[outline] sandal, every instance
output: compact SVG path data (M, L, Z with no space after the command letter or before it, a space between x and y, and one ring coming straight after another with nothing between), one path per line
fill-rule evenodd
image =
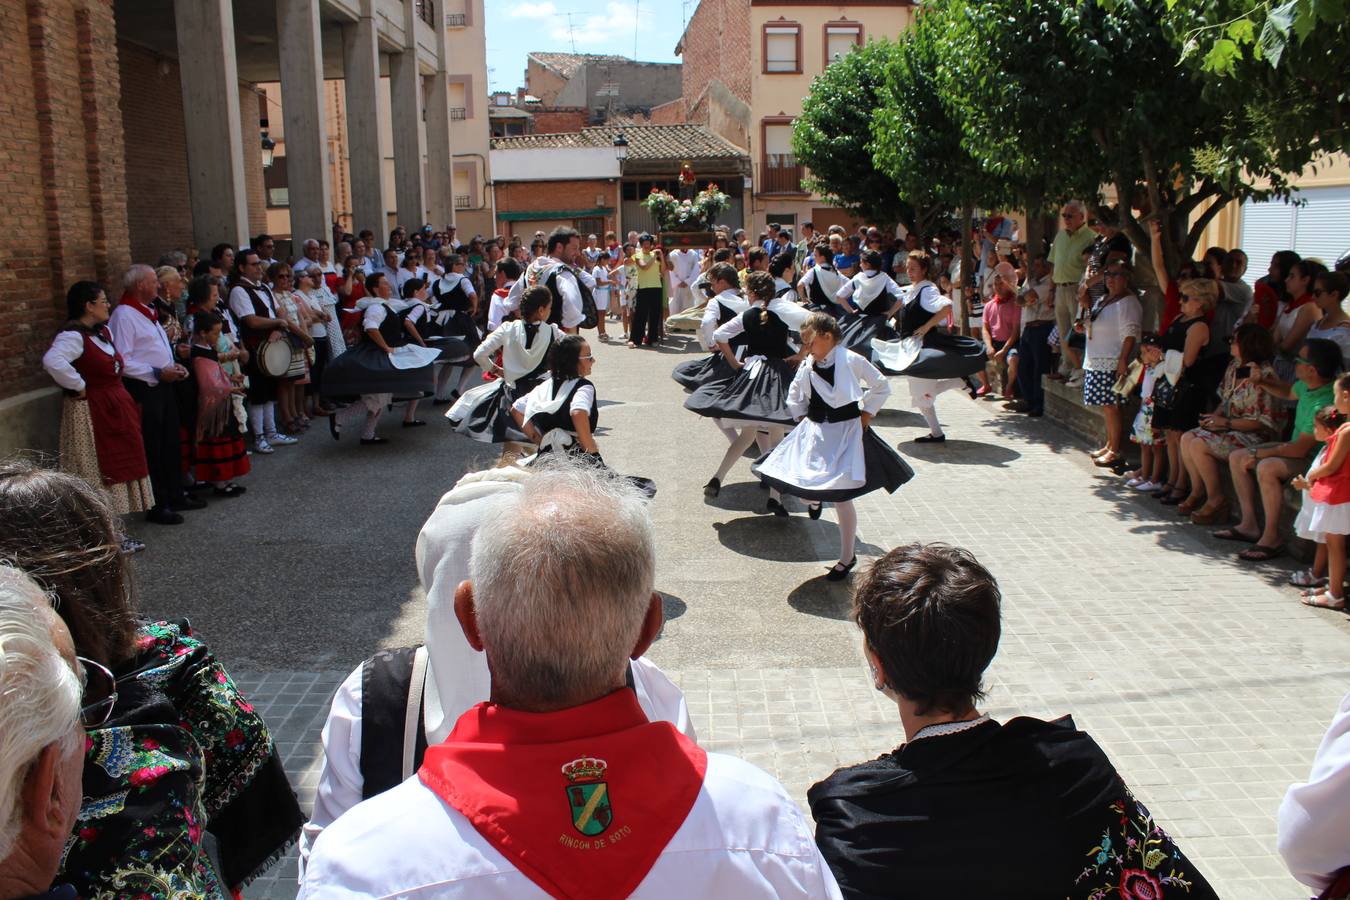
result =
M1281 544L1274 547L1269 547L1258 544L1238 554L1238 558L1248 562L1263 562L1275 559L1283 555L1284 549Z
M1187 495L1171 492L1160 498L1160 504L1167 506L1176 506L1180 504L1186 499Z
M1183 515L1189 515L1202 507L1205 503L1205 499L1200 499L1192 501L1189 498L1177 503L1176 508L1176 512Z
M1327 584L1329 579L1326 577L1319 577L1315 575L1311 569L1301 569L1291 574L1288 581L1291 586L1310 589L1315 588L1319 588Z
M1301 604L1308 606L1323 609L1342 611L1346 610L1346 600L1342 597L1335 597L1326 592L1322 592L1315 595L1301 598Z
M1229 527L1212 532L1212 537L1220 540L1242 542L1242 543L1255 544L1260 537L1250 537L1241 533L1234 527ZM1295 585L1298 586L1308 586L1306 585ZM1295 583L1291 579L1291 584Z
M1211 525L1227 517L1229 513L1229 503L1225 500L1213 508L1208 510L1202 507L1191 514L1190 519L1193 524L1202 525Z

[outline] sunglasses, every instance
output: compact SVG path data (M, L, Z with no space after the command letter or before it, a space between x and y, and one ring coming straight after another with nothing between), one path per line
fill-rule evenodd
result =
M595 357L592 355L580 356L579 359L581 361L593 361Z
M1299 356L1294 359L1295 364L1307 365L1311 366L1313 364L1311 360L1303 356Z
M107 722L118 697L115 678L110 670L98 663L83 657L76 657L81 669L81 679L83 688L80 715L81 723L86 729L99 728Z

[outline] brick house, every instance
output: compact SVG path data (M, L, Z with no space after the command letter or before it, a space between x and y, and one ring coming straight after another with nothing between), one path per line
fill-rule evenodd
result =
M654 187L678 193L678 173L686 161L695 169L699 190L714 182L732 197L731 207L718 223L742 228L745 184L751 171L747 152L699 125L611 125L586 128L574 133L532 135L493 139L492 158L500 233L529 237L537 230L547 231L567 223L584 234L654 230L651 219L641 202ZM621 132L628 142L628 157L620 166L613 144Z

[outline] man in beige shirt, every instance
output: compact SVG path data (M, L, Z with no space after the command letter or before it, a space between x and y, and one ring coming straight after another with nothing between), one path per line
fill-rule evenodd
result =
M1061 355L1059 372L1066 377L1072 376L1077 368L1067 341L1073 332L1073 325L1078 304L1078 287L1084 273L1083 251L1092 244L1096 236L1092 230L1086 227L1086 209L1081 200L1071 200L1062 207L1061 214L1064 226L1054 237L1049 256L1055 291L1055 317L1060 339Z

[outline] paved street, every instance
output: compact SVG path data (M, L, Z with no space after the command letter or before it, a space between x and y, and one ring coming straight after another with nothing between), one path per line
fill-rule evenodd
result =
M902 542L943 540L970 548L1000 581L1005 596L1004 638L990 677L988 709L995 717L1068 715L1098 740L1159 821L1174 834L1224 898L1305 896L1274 853L1275 810L1289 781L1305 778L1313 752L1350 680L1350 626L1342 614L1303 609L1283 582L1289 567L1253 568L1233 561L1232 550L1098 473L1065 431L998 413L998 405L946 394L938 408L951 437L945 447L907 443L924 430L901 379L892 379L896 394L874 425L912 462L919 476L895 495L873 494L859 502L861 554L867 557ZM898 716L866 680L845 589L821 578L838 550L832 518L777 520L762 513L765 496L740 465L715 502L700 493L726 445L712 424L680 409L683 393L668 372L693 351L628 351L620 345L598 345L595 378L602 399L600 449L615 469L656 479L660 491L652 507L661 539L657 587L665 594L668 623L651 656L684 688L702 743L743 757L774 773L798 797L834 767L886 752L900 740ZM321 429L256 464L246 498L214 504L178 528L135 527L151 548L135 560L141 605L148 614L188 616L267 718L307 807L320 766L318 738L331 691L375 648L418 642L425 608L412 562L415 535L438 496L464 472L492 463L496 452L460 437L428 407L429 428L405 432L389 414L382 429L394 444L366 449L350 438L334 444ZM247 896L293 896L294 868L286 862L252 887Z

